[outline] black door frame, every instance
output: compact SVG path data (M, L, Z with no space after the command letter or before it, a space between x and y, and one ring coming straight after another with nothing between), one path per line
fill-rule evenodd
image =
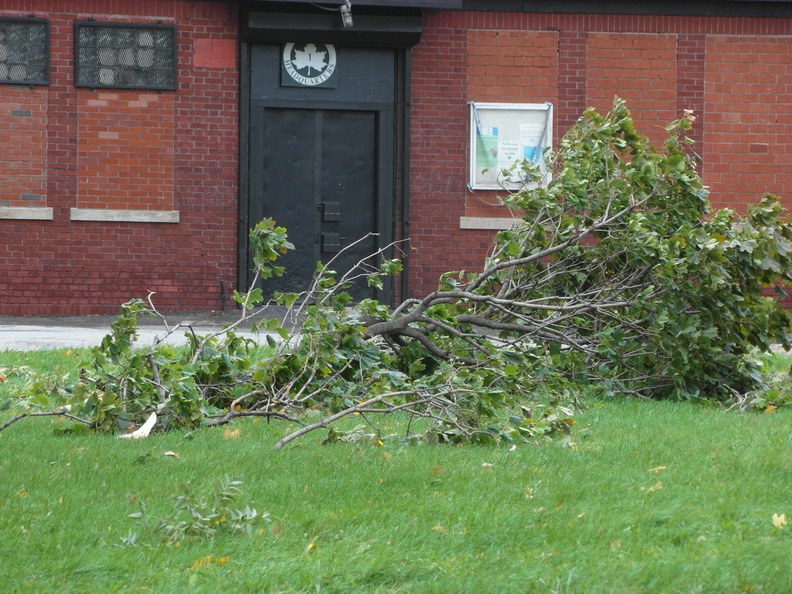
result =
M410 48L391 46L395 50L396 68L395 92L392 103L380 103L345 101L330 102L318 101L291 101L254 99L251 89L251 52L256 43L240 40L240 100L238 208L237 267L237 288L241 293L248 290L248 271L251 265L248 244L248 232L260 219L251 216L250 207L251 187L251 123L253 106L319 109L374 110L378 115L379 144L380 156L378 168L387 162L392 164L391 175L383 175L383 171L377 171L380 187L377 214L378 246L388 246L398 239L400 246L384 257L403 257L403 270L397 280L390 277L384 278L384 289L377 295L381 302L393 304L395 298L402 297L408 282L409 259L406 247L409 237L409 160Z

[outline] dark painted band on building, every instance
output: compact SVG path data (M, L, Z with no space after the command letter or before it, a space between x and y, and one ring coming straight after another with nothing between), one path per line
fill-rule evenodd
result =
M544 0L351 0L353 12L364 7L422 8L427 9L535 13L622 14L714 16L727 16L792 17L792 2L784 0L667 0L663 2L627 0L557 0L551 3ZM251 3L258 5L276 4L298 6L312 3L312 0L284 0L277 2L259 0ZM322 4L337 5L345 4L345 0L329 0Z
M422 30L422 17L419 10L401 11L397 14L369 14L356 10L354 16L354 28L344 28L339 14L324 12L294 12L284 13L264 11L249 12L242 20L242 39L249 42L270 43L306 42L374 47L412 47L420 41Z

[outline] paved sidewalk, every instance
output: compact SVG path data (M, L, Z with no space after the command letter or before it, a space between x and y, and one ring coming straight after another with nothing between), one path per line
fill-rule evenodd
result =
M110 325L117 319L117 315L97 316L38 316L22 317L0 316L0 352L10 350L32 350L89 347L99 345L104 337L110 332ZM190 326L196 334L206 334L220 329L227 324L241 319L241 310L230 309L225 311L162 313L171 329L178 324ZM155 316L139 315L138 345L152 344L156 337L163 337L166 332L163 321ZM258 340L265 340L265 333L252 333L250 321L238 326L237 333ZM167 344L182 344L187 341L183 334L190 330L184 327L168 337ZM255 319L276 317L281 319L285 312L283 308L270 307Z

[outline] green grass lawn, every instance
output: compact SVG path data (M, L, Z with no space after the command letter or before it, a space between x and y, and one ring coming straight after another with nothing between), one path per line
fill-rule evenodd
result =
M324 432L311 433L276 453L271 447L295 426L247 420L226 428L155 435L139 442L107 436L56 435L54 419L24 419L0 433L0 591L5 592L645 592L792 592L792 411L783 407L771 413L740 413L694 404L620 400L590 402L575 427L591 427L576 451L554 442L508 448L350 444L320 445ZM243 481L244 500L270 517L249 535L221 534L212 540L191 537L169 543L158 533L127 517L145 501L150 517L162 517L172 509L171 497L185 481L204 491L225 473ZM0 366L35 360L39 355L0 353ZM123 544L132 530L137 536L136 546ZM70 357L59 352L53 362ZM0 423L12 415L4 411Z

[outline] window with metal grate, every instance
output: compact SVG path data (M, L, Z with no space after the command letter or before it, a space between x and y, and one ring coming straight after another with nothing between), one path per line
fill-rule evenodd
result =
M75 85L79 87L102 88L123 88L165 90L176 90L176 52L175 25L148 25L84 22L76 22L75 27Z
M0 22L0 83L11 84L44 85L49 84L49 40L48 21L39 19L14 19L2 18Z

